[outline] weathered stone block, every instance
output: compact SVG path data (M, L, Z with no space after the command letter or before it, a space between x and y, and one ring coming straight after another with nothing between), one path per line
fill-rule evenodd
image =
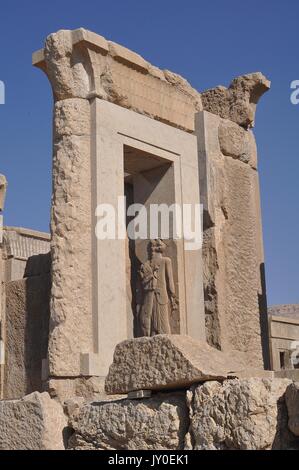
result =
M288 419L285 401L285 392L290 382L289 380L252 378L227 380L222 383L212 381L199 385L195 385L188 391L155 394L150 398L134 400L121 400L116 397L107 398L103 401L96 403L86 403L76 400L67 402L65 407L69 417L69 423L74 432L68 443L68 449L97 450L169 450L190 449L201 450L256 450L279 449L299 449L299 439L288 430Z
M284 395L290 381L283 379L255 379L229 380L222 383L216 382L208 382L201 386L196 387L189 394L191 417L190 433L185 442L192 442L195 450L209 449L214 450L258 450L292 448L299 447L299 442L293 439L287 431L287 414L284 399Z
M47 393L41 393L36 392L27 396L20 400L8 401L0 401L0 450L64 450L64 434L66 430L67 423L62 408L58 403L51 399Z
M288 386L286 393L286 401L288 412L288 426L291 432L297 436L299 436L299 382L293 383Z
M234 79L228 88L221 86L206 91L201 94L203 107L207 111L216 114L225 119L228 119L246 128L254 126L254 122L256 106L259 99L270 87L271 82L259 72L238 77Z
M188 409L186 403L185 393L176 392L175 394L159 394L149 399L137 400L124 400L87 404L74 414L70 421L70 425L75 431L69 442L69 448L83 450L139 450L175 450L184 448L184 438L188 428Z
M6 283L6 319L4 324L5 340L5 351L4 382L3 391L5 399L13 399L20 398L34 391L42 391L42 361L47 355L49 323L50 285L50 278L49 274L44 274L39 276L35 276L25 279Z
M105 385L105 389L108 394L127 393L134 390L157 390L188 387L193 383L226 378L236 366L229 356L211 347L204 342L194 340L190 337L182 335L158 335L153 337L146 337L125 341L116 346L114 357L114 361L110 368Z
M87 400L102 400L105 395L104 386L104 378L100 377L68 377L70 378L63 377L61 378L57 377L55 378L50 378L47 383L47 390L51 397L56 399L63 403L70 398L81 397Z
M219 126L219 138L220 148L223 155L238 159L244 163L247 163L254 168L258 167L257 166L257 153L255 141L253 134L251 130L246 130L240 126L231 121L227 120L221 120Z

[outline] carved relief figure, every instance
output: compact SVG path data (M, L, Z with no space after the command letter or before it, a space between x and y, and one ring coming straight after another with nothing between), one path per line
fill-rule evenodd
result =
M153 336L159 334L171 334L169 318L169 306L172 312L178 308L177 300L175 295L175 291L172 268L172 262L170 258L163 256L167 245L161 239L151 240L149 248L151 252L149 260L142 265L139 272L143 289L143 300L139 314L139 327L141 336Z

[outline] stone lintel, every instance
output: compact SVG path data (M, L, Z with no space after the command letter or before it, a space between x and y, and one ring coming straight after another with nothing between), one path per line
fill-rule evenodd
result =
M82 43L85 43L86 46L99 51L101 54L105 55L109 54L121 62L126 63L148 72L149 67L147 62L138 54L121 45L111 41L107 41L104 37L100 35L82 28L73 31L63 30L53 34L56 34L63 32L67 32L71 33L72 46ZM45 62L45 49L40 49L32 53L32 65L39 67Z
M200 93L196 90L182 77L169 71L163 71L152 65L138 54L93 32L81 28L76 30L61 30L48 36L44 48L33 53L32 59L33 65L43 70L51 82L56 101L71 98L81 98L90 99L96 96L124 107L190 132L194 131L194 113L202 109Z
M96 96L133 110L189 132L194 132L194 114L198 111L205 110L230 120L245 128L254 126L255 111L258 100L270 87L270 81L259 72L245 75L235 78L228 87L220 86L200 93L196 90L181 76L167 70L162 70L152 65L138 54L121 45L105 39L104 37L83 28L72 30L61 30L48 36L44 48L35 52L32 57L33 64L43 70L48 76L53 88L56 100L81 97L90 99Z
M114 59L145 73L148 73L149 69L149 64L138 54L121 45L111 41L108 41L102 36L82 28L72 31L72 45L74 46L83 42L88 48L95 50L104 55L110 54ZM33 65L42 68L45 66L45 56L44 49L41 49L33 53L32 60Z

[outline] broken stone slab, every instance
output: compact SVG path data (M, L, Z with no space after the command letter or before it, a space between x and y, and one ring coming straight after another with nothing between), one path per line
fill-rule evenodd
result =
M288 411L288 426L290 430L295 436L299 436L299 382L296 382L289 385L286 391L286 403Z
M48 393L43 393L35 392L19 400L7 400L0 401L0 450L65 450L64 439L67 427L67 421L62 408L57 402L51 399Z
M185 388L195 383L211 380L223 380L234 371L238 369L235 361L228 355L211 347L203 341L199 341L184 335L158 335L153 337L145 337L124 341L116 346L113 363L110 367L105 384L105 390L107 394L126 394L135 390L156 390Z

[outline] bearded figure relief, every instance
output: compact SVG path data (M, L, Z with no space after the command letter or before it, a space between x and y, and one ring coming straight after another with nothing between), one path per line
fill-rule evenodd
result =
M163 256L166 249L166 245L162 239L157 239L150 242L150 256L148 261L142 265L139 272L143 293L142 304L139 313L139 328L141 336L152 336L160 334L171 334L170 319L170 313L178 308L178 301L176 297L173 277L172 262L170 258Z

